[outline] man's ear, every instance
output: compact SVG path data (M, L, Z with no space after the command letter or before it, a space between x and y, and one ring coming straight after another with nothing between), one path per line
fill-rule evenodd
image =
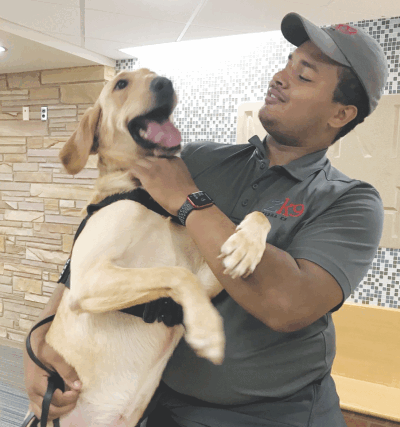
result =
M357 107L353 105L349 105L337 104L338 107L334 116L332 116L328 123L332 128L341 128L357 117L358 111Z
M60 152L59 156L67 172L73 175L77 174L83 169L87 162L89 154L96 154L98 150L98 144L96 131L100 124L101 114L101 109L99 104L97 101L94 106L88 109L85 113L78 127L64 146Z

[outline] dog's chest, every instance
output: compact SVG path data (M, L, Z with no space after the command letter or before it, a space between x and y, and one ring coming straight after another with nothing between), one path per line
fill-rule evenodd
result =
M169 266L178 266L187 268L191 271L196 274L204 261L199 252L198 248L188 234L185 228L175 224L163 217L153 213L152 221L135 226L131 232L136 235L136 239L132 239L132 243L127 246L124 252L116 262L117 265L122 267L139 268Z

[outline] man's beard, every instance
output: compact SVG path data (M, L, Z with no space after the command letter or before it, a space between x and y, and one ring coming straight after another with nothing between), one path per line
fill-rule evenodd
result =
M286 134L281 133L277 131L271 131L269 132L267 131L270 136L279 144L284 146L297 147L301 147L301 144L297 138L289 136Z
M276 130L276 121L267 119L261 116L260 111L258 116L260 121L264 128L271 137L279 144L285 146L298 147L302 146L298 138L290 135L284 132Z

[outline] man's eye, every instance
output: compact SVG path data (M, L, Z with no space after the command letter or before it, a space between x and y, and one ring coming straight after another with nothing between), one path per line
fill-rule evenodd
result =
M301 76L299 76L300 79L307 82L311 82L311 80L309 80Z
M128 81L126 80L119 80L116 84L114 88L114 90L119 90L123 89L128 85Z

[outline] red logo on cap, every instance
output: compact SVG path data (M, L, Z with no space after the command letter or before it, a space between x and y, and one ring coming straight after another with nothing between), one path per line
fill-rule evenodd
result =
M351 35L357 34L358 30L348 25L344 24L340 24L336 26L335 29L340 31L344 34Z

